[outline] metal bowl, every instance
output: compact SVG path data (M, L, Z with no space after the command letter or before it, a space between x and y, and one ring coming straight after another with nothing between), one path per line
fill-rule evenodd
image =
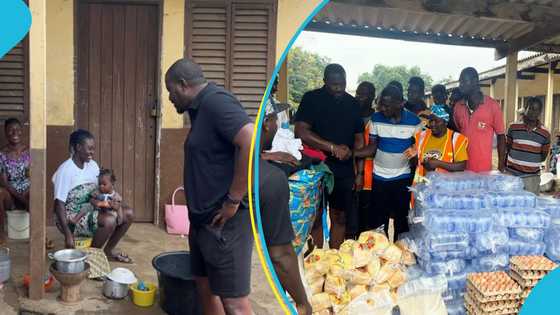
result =
M79 273L85 270L85 261L87 257L87 254L79 250L73 249L66 249L57 251L53 254L49 252L49 258L56 261L56 269L63 273Z

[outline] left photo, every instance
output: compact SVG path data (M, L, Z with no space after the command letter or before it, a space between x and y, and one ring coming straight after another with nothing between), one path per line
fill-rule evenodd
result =
M283 314L288 310L280 303L270 274L262 265L264 260L255 241L256 231L248 201L249 172L255 125L259 109L279 58L296 30L321 1L278 0L18 0L32 23L28 34L0 58L0 288L0 314L169 314L173 315L224 314ZM284 262L283 246L276 252L271 248L271 256ZM308 301L300 302L301 314L312 314ZM262 112L276 113L278 108L262 108Z

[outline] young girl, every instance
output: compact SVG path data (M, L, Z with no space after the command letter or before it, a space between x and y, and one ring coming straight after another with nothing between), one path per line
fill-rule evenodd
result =
M96 211L109 211L117 217L117 224L121 224L123 216L121 204L122 204L122 197L115 191L114 186L116 178L112 170L108 169L101 169L98 178L98 189L92 193L90 201ZM79 222L84 215L88 212L88 208L86 206L78 215L74 217L74 223Z

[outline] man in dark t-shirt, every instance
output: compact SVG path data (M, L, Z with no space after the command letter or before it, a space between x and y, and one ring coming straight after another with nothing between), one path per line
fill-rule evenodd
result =
M423 98L425 94L425 84L423 79L419 77L410 77L408 84L408 88L407 95L408 99L404 105L406 109L417 115L421 112L427 109L427 106L424 101Z
M248 297L250 289L251 259L253 240L251 231L249 211L244 197L247 192L247 177L253 125L240 103L232 94L213 83L207 82L199 65L186 58L174 63L166 73L165 82L170 100L180 114L188 111L192 124L190 132L184 144L184 184L191 225L189 233L189 244L192 275L195 277L200 300L206 314L253 314Z
M356 176L352 156L352 149L363 145L362 133L364 128L359 105L355 98L345 92L346 84L346 72L339 64L330 64L324 70L324 81L325 85L321 88L305 93L295 116L295 135L307 145L314 149L323 151L327 156L326 163L333 173L335 178L334 189L329 198L329 210L332 225L330 239L330 248L338 249L346 235L352 238L358 229L357 214L353 204L353 188ZM323 240L320 235L314 234L314 240ZM321 218L320 213L316 217ZM318 246L322 245L319 241Z
M294 233L291 221L289 206L290 191L287 177L282 170L260 157L259 164L259 207L263 232L270 257L282 286L294 300L299 315L306 314L311 315L312 311L301 279L296 255L292 243L294 239ZM277 121L277 113L284 111L287 107L275 107L270 103L265 107L265 115L261 130L261 151L272 149L272 142L278 128Z

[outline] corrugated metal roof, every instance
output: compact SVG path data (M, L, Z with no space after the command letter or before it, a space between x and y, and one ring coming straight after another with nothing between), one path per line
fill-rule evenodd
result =
M507 11L509 6L516 6L518 11L507 12L504 16L518 16L517 19L498 18L473 14L453 13L442 13L428 10L413 1L406 2L409 6L402 5L403 1L384 1L391 3L401 3L401 7L392 7L388 5L373 5L367 1L335 0L328 4L319 12L308 26L308 30L367 36L449 44L501 48L505 47L509 41L522 37L535 29L535 24L527 21L522 15L528 12L518 8L531 8L533 12L538 4L544 10L548 7L560 7L560 0L492 0L493 5L499 4L502 11ZM536 51L551 52L560 52L560 37L537 46Z

